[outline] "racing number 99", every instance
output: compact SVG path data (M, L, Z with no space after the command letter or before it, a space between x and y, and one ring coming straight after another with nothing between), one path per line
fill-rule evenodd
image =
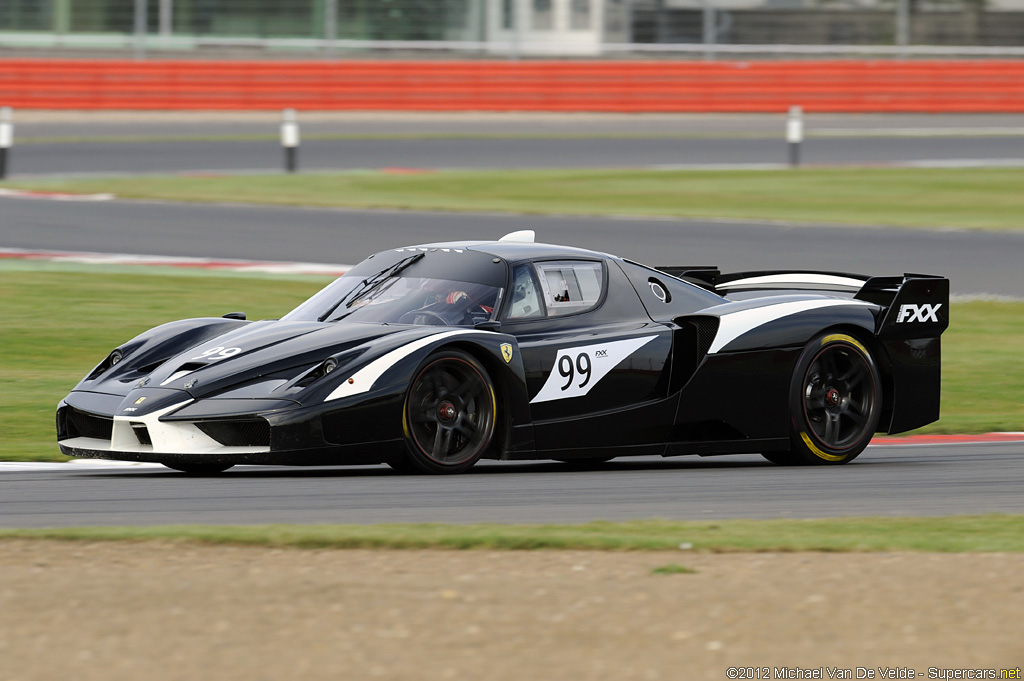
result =
M591 362L588 353L579 353L576 358L575 363L569 355L564 355L559 358L558 365L559 374L566 379L566 383L560 389L564 391L571 387L575 380L577 372L584 377L582 382L576 387L583 388L589 383L591 376Z

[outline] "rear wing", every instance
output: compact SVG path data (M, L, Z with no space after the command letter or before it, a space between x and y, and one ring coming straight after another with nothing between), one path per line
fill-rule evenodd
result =
M940 276L907 273L900 277L876 277L869 279L853 297L887 307L876 336L882 339L935 338L947 329L949 324L949 279Z
M672 266L655 268L669 275L679 278L723 296L740 292L782 290L799 290L846 293L855 299L873 303L885 308L878 330L879 337L892 338L910 338L937 337L948 327L949 282L947 278L934 275L907 273L901 276L878 277L849 273L806 270L802 271L752 271L723 274L717 267L699 266L694 267Z

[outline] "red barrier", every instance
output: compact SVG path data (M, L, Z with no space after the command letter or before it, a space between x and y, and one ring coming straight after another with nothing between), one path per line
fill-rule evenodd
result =
M166 62L77 61L0 59L0 105L48 109L253 110L291 107L308 110L491 110L640 112L779 112L796 103L814 112L1024 112L1024 61L802 61L798 62L554 61L516 61Z

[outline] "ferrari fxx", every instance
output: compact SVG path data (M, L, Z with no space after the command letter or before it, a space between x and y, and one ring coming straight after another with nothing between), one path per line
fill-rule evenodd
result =
M900 433L939 418L940 337L948 324L949 280L933 275L868 276L818 271L771 271L724 274L714 267L649 266L596 251L537 243L528 230L494 241L439 243L397 248L372 255L279 320L248 321L242 313L165 323L115 347L60 403L56 414L58 446L68 456L155 462L193 474L219 472L237 464L316 465L388 464L402 471L441 473L464 472L481 459L593 462L627 455L716 455L757 452L777 464L844 464L858 456L875 432Z

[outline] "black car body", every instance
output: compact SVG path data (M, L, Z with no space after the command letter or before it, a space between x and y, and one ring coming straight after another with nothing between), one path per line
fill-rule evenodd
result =
M158 462L183 471L218 471L236 464L336 465L387 463L398 469L458 473L482 458L596 460L628 455L710 455L757 452L778 463L845 463L861 452L875 432L900 433L939 418L940 336L948 324L948 279L927 275L879 277L817 272L752 272L724 275L714 268L650 267L594 251L532 242L532 235L517 233L499 241L433 244L390 250L371 256L280 320L246 321L240 317L192 319L161 325L116 348L58 405L57 428L60 451L70 456Z

